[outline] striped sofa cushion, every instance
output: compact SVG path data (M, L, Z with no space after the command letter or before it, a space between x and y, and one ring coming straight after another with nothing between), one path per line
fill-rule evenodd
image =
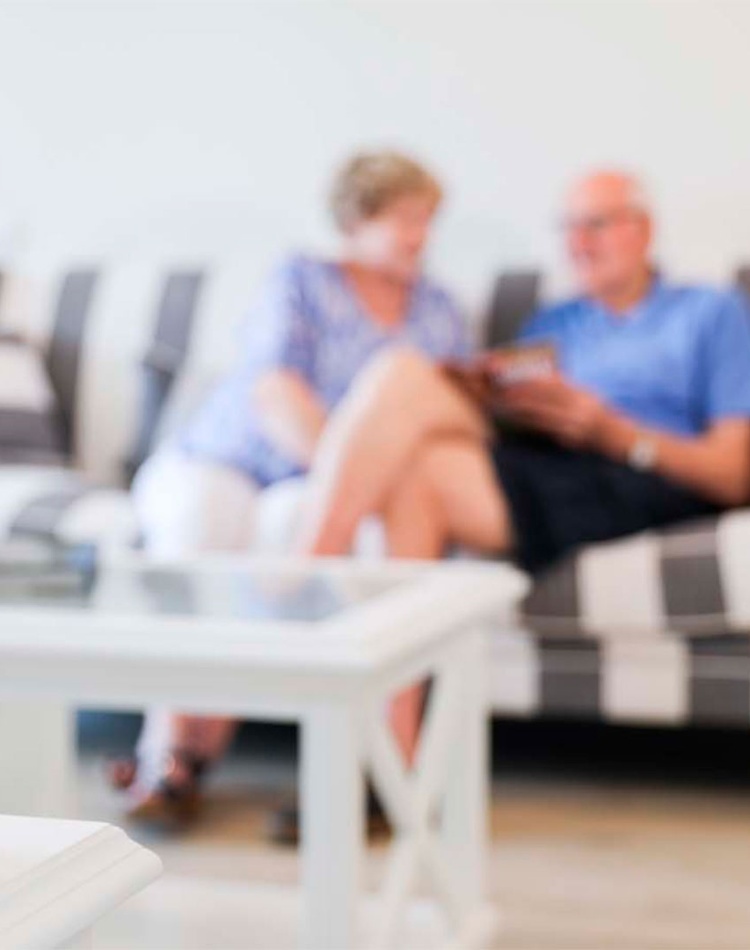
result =
M564 560L538 579L521 608L521 627L513 631L498 631L494 639L493 689L495 710L514 715L543 715L600 719L617 722L675 725L686 724L748 727L750 723L750 526L750 510L745 509L655 532L590 547Z
M121 485L154 444L169 435L185 419L213 383L237 359L236 335L259 278L258 271L239 258L217 265L177 265L156 261L55 268L15 276L3 292L0 325L38 346L46 357L49 374L60 405L66 443L75 467L97 482Z
M641 534L619 541L590 546L559 563L538 579L523 606L524 622L536 635L561 639L628 639L661 637L669 630L688 638L750 632L750 509L740 509L712 518L688 523L658 532Z
M41 464L62 464L65 456L57 402L42 359L35 350L16 339L0 335L0 464L36 463Z
M0 466L0 541L12 538L29 537L40 539L54 539L67 542L94 542L106 547L120 548L131 546L138 540L138 530L133 509L127 493L115 488L105 488L92 484L73 470L48 466L15 466Z
M559 637L541 637L525 629L495 631L492 638L491 693L493 710L498 714L526 717L541 716L635 724L672 726L685 724L742 727L750 727L750 636L741 634L688 637L678 632L664 631L656 638L567 639Z

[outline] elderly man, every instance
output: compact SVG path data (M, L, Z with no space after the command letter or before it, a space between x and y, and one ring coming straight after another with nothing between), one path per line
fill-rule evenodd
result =
M525 568L536 572L576 546L620 536L745 503L750 496L750 316L740 296L712 288L675 285L656 274L650 256L653 222L641 187L634 178L619 172L598 172L576 183L567 196L564 219L566 250L581 295L539 312L522 332L522 340L549 340L557 349L560 371L548 378L515 383L504 392L504 410L532 434L503 438L447 377L413 353L391 353L366 369L326 433L311 480L301 547L318 555L347 552L360 519L374 512L382 515L391 556L436 557L452 542L490 553L511 554ZM395 724L408 756L415 742L417 697L405 695L395 709Z

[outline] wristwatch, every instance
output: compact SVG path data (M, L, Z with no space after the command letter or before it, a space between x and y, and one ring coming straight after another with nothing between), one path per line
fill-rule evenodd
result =
M639 434L628 451L626 460L628 465L634 470L642 472L648 472L653 470L656 464L657 458L657 448L656 441L651 437L645 434Z

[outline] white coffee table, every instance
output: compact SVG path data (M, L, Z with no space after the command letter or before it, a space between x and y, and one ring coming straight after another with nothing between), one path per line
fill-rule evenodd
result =
M122 830L103 823L0 816L0 946L5 950L68 948L89 948L93 946L93 927L98 920L158 877L162 868L157 856L129 839Z
M384 562L206 559L156 565L132 555L106 564L89 595L59 599L37 595L0 607L0 751L17 762L12 788L0 783L0 811L13 811L5 793L20 790L24 811L35 794L39 810L66 809L60 794L70 773L70 731L59 709L81 707L135 709L163 703L185 711L300 722L302 729L301 783L303 919L300 945L315 950L359 947L358 908L363 847L363 774L366 769L376 785L396 831L383 895L376 945L394 945L415 882L426 878L447 915L448 934L463 947L480 941L487 921L483 883L488 788L485 620L509 619L526 583L510 566L457 562L437 566ZM433 685L418 759L412 772L406 772L385 721L386 700L400 687L430 675Z

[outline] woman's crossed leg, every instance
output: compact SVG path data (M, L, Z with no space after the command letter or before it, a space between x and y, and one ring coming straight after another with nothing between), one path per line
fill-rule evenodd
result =
M513 540L508 506L500 489L487 450L488 430L480 413L432 364L408 350L378 358L366 371L329 424L312 472L301 546L307 553L322 555L348 554L359 521L370 514L379 514L384 520L389 556L409 558L438 558L451 543L487 552L507 552ZM391 722L406 761L412 761L417 744L424 689L421 685L402 692L391 705Z

